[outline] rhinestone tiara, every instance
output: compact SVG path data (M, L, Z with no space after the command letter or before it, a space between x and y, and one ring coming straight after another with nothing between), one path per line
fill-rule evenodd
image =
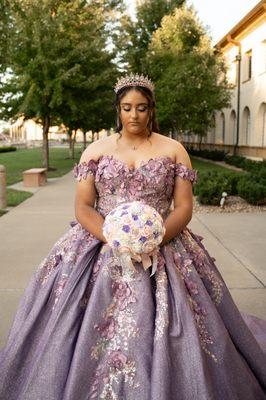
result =
M154 90L154 85L148 77L149 76L144 77L144 75L135 74L131 73L131 74L117 79L114 90L116 94L120 89L121 89L125 87L132 86L139 86L148 88L149 90L153 92Z

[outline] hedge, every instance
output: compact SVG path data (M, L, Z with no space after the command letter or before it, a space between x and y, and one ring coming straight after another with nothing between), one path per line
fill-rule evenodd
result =
M2 146L4 147L0 147L0 153L15 151L17 150L17 148L13 146Z
M208 159L210 159L216 161L223 161L227 153L225 151L215 150L205 150L207 149L202 150L198 150L188 147L187 150L193 157L193 155L195 156L202 157Z
M252 173L238 174L230 172L210 171L203 172L199 174L199 178L194 188L194 193L201 204L210 205L219 205L224 190L229 195L238 195L243 198L249 203L258 205L262 204L266 204L266 169L262 169L259 173Z
M260 161L252 160L247 158L243 156L235 155L231 155L227 152L219 150L206 150L208 149L200 150L196 150L191 147L187 147L187 151L193 156L197 156L216 161L224 161L229 164L243 169L249 172L259 172L262 168L266 170L266 160Z

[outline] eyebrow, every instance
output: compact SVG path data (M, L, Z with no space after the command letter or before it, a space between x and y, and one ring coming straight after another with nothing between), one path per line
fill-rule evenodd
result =
M148 105L148 103L139 103L136 105ZM131 103L121 103L121 105L131 105Z

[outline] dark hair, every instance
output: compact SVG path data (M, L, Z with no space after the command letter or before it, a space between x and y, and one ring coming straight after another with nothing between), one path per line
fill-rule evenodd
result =
M139 86L128 86L121 89L116 93L116 97L114 103L116 110L117 113L116 118L116 123L115 132L119 133L122 128L122 123L120 117L120 113L121 109L120 107L120 103L122 99L129 91L133 89L138 91L144 95L148 101L148 107L150 111L149 121L147 126L149 131L149 137L153 131L159 133L159 127L156 118L156 109L155 111L156 104L154 94L148 88Z

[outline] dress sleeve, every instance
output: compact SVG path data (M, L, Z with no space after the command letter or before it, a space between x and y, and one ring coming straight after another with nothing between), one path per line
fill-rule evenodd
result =
M175 176L178 176L186 180L189 180L193 184L197 182L198 175L198 171L197 170L188 168L187 166L181 163L177 163L176 162L174 172L175 170Z
M98 162L92 159L88 161L84 161L78 164L77 163L75 164L73 169L74 177L79 181L83 180L81 179L86 179L88 174L93 174L91 175L95 176L97 170L98 164Z

